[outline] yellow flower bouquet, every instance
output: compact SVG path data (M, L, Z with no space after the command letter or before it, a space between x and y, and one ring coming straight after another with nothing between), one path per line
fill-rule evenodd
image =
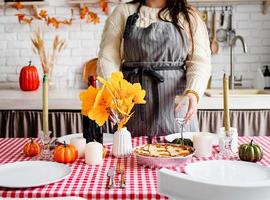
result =
M118 130L124 127L124 126L132 116L135 113L132 110L136 104L145 104L146 102L144 99L146 93L141 87L140 83L135 83L133 84L124 79L122 72L114 72L108 80L106 80L100 77L97 77L97 80L102 83L102 88L96 88L91 86L85 91L81 92L80 97L82 104L82 114L88 117L96 122L101 127L109 118L118 125Z

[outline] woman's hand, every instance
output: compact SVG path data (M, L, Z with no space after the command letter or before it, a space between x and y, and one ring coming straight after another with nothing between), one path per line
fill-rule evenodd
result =
M196 95L192 93L186 93L184 96L184 100L180 101L177 106L176 109L176 111L179 111L182 107L187 105L188 104L187 112L185 118L186 123L189 123L193 118L196 115L197 111L198 99Z
M185 118L186 122L189 123L194 117L197 113L198 100L195 94L191 93L187 93L185 96L188 98L189 102L188 111Z

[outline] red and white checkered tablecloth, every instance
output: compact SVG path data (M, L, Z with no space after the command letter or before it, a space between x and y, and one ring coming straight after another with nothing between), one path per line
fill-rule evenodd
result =
M70 177L59 182L47 185L41 187L20 189L16 189L0 188L0 197L36 198L41 197L58 197L77 196L89 199L166 199L166 197L162 196L157 193L157 169L153 169L141 166L138 165L134 156L132 156L125 158L115 158L109 155L105 160L102 166L89 166L85 164L83 159L79 159L75 162L68 165L72 168L72 173ZM22 152L22 148L25 143L30 141L27 139L18 138L12 139L6 139L0 138L0 165L12 162L30 160L30 158L25 157ZM118 162L121 162L125 164L126 174L126 189L119 189L119 177L115 175L115 182L116 184L114 188L110 190L106 188L107 174L108 169L114 166L116 167ZM270 167L270 137L253 137L254 141L262 146L265 154L263 159L260 164ZM141 145L146 143L146 137L133 138L133 146ZM251 137L239 137L239 144L250 141ZM214 158L193 158L188 162L195 162L201 160L210 160ZM182 172L185 165L171 168L171 169ZM108 146L109 153L111 153L111 146Z

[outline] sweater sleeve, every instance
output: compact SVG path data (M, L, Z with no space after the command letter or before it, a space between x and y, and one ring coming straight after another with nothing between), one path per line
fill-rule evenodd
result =
M194 15L194 29L193 33L194 45L194 51L192 57L191 54L191 49L186 63L187 65L187 82L186 91L193 91L197 93L199 98L200 99L203 95L207 86L208 81L211 73L211 54L209 38L206 26L197 12L195 12Z
M123 7L123 5L118 5L114 10L107 19L104 28L100 45L100 49L98 55L97 71L97 75L106 78L110 77L111 73L115 71L119 71L122 61L121 48L122 42L122 38L125 25L125 17Z

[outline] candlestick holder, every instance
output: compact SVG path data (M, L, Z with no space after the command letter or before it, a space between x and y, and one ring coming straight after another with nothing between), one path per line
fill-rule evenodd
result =
M42 146L41 151L38 157L37 156L37 160L42 160L51 161L52 159L52 154L50 148L51 139L50 134L51 136L51 131L50 131L46 134L45 132L41 131L40 136L41 134L40 140L41 138L41 144Z
M233 159L238 158L238 154L237 156L234 146L235 146L235 129L230 128L227 132L224 128L222 130L221 128L221 133L219 133L219 150L220 150L218 155L217 156L218 159Z

